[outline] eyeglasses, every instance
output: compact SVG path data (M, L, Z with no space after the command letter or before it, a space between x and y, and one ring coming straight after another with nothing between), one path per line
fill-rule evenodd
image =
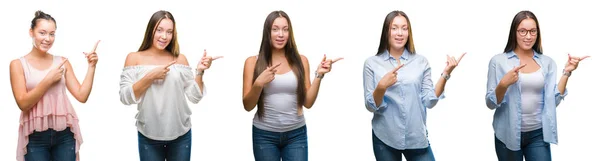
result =
M526 36L528 32L531 36L536 36L538 31L537 29L526 30L524 29L519 29L521 30L517 30L517 33L522 36Z

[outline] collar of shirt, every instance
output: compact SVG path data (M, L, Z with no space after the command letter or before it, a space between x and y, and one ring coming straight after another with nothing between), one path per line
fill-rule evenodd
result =
M384 60L388 60L392 59L394 60L397 58L392 57L388 50L386 50L381 54L378 56ZM410 59L414 56L409 51L405 49L403 52L403 53L400 57L400 59L405 60L405 61Z
M515 52L514 53L514 49L513 51L507 53L508 57L508 59L515 58L519 59L518 58ZM540 54L534 50L533 53L534 51L534 59L539 59L539 58L541 54Z

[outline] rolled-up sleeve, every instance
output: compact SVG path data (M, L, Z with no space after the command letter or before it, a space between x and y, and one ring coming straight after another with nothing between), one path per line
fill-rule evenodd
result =
M486 100L486 104L489 109L495 109L506 103L505 99L504 99L499 103L497 103L497 98L496 93L495 91L498 84L497 74L502 74L497 72L497 65L495 59L494 60L495 57L490 60L488 68L487 85Z
M195 80L195 76L191 69L187 70L183 70L181 73L181 77L183 80L184 84L184 88L185 94L189 101L195 104L199 103L199 102L203 97L206 93L206 85L205 87L203 83L202 86L202 90L200 90L200 87Z
M127 67L125 68L124 68L120 77L121 77L120 82L120 101L125 105L138 104L143 97L143 95L138 99L136 99L133 89L133 86L137 80L137 68L133 67Z
M565 90L563 94L561 94L558 88L558 84L554 82L558 82L556 81L557 75L556 77L557 70L557 66L556 64L552 59L550 64L549 71L549 72L546 79L550 79L545 82L554 83L554 88L553 88L555 100L555 103L557 107L566 96L568 93L568 92L565 86Z
M378 82L375 81L375 76L373 70L370 65L369 63L369 59L367 59L364 64L363 73L363 81L364 95L365 105L368 111L373 112L377 111L380 109L387 107L387 104L385 100L385 95L381 102L379 106L376 106L375 99L374 101L373 93L378 83Z
M445 97L444 92L439 96L441 97L437 97L435 93L435 89L431 78L431 69L427 60L423 59L425 65L425 69L423 72L421 91L419 95L424 106L428 108L432 108L436 105L439 100L444 98Z

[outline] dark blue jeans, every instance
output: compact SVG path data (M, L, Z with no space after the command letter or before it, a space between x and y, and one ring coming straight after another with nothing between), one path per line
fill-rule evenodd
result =
M254 157L256 161L308 161L308 152L307 135L306 126L301 127L287 132L273 132L259 129L253 126L253 147Z
M435 161L433 153L430 146L426 148L420 149L411 149L399 150L389 146L384 143L372 132L373 146L374 153L377 161L402 161L402 154L409 161Z
M27 145L27 152L24 157L26 161L75 161L76 159L74 134L70 130L70 128L66 128L65 130L61 131L56 131L52 129L49 129L45 131L39 132L36 131L28 136L29 142Z
M523 161L523 156L528 161L551 161L551 152L549 143L543 141L543 130L541 129L528 132L521 132L521 150L515 151L508 149L504 143L496 138L495 139L495 147L497 156L499 161Z
M191 144L192 136L191 128L187 133L179 137L174 140L167 141L153 140L144 136L144 135L138 132L138 140L140 161L165 161L165 159L168 161L190 161L191 151Z

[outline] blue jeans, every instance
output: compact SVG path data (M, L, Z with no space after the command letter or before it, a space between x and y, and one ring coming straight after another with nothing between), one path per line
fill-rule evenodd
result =
M523 156L528 161L551 161L551 152L549 143L543 141L543 131L541 128L536 130L528 132L521 132L521 150L515 151L508 149L504 143L496 138L495 139L495 147L497 156L499 161L523 161Z
M402 161L402 154L409 161L435 161L433 153L430 146L426 148L420 149L411 149L399 150L389 146L384 143L372 132L373 146L374 153L377 161Z
M187 133L179 137L174 140L166 141L154 140L146 137L142 134L138 132L138 145L139 151L140 161L165 161L165 159L168 161L190 161L191 151L191 147L192 133L190 129Z
M301 127L290 131L284 132L273 132L259 129L253 126L253 131L252 135L253 139L253 147L254 157L256 161L308 161L308 150L307 137L306 126Z
M64 131L57 131L50 129L40 132L35 131L28 136L29 142L26 147L27 148L27 152L24 157L26 161L75 161L76 159L74 134L69 130L71 129L67 127Z

